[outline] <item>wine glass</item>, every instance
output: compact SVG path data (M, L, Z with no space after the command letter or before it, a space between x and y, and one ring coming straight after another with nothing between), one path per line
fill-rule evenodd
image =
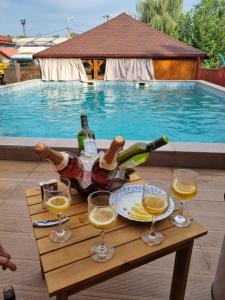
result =
M157 217L163 214L168 209L169 205L170 191L170 187L163 181L155 179L144 185L143 187L142 204L147 213L149 213L152 217L152 223L150 231L144 232L141 236L142 240L147 244L151 246L157 245L162 243L164 241L164 237L161 232L156 232L154 229L154 224L157 219Z
M113 246L108 243L104 242L104 230L112 225L116 221L117 217L117 213L116 208L110 201L110 196L112 194L108 191L103 190L99 190L90 194L88 197L88 213L90 222L95 228L100 229L101 241L92 246L90 250L91 256L93 260L100 262L104 262L110 260L114 254L114 250Z
M50 233L49 238L52 241L56 243L60 243L65 241L69 239L71 237L72 231L64 228L61 222L62 221L64 212L70 207L71 203L70 185L70 181L69 180L65 178L61 178L61 179L56 180L54 185L44 186L43 191L44 189L44 200L46 209L52 213L57 215L58 219L58 224L57 228Z
M191 219L184 215L183 212L183 207L185 202L194 199L195 195L197 194L198 184L198 175L195 171L187 169L176 169L173 174L172 187L173 196L181 202L181 208L179 214L175 215L171 215L170 222L178 227L187 227L191 225Z

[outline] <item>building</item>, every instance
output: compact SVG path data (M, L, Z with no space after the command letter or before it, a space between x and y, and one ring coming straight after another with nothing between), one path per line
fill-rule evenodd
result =
M15 44L12 39L11 37L5 36L1 36L0 34L0 47L14 47L15 45Z
M0 50L0 63L8 64L9 63L12 56L17 54L17 50L15 48L1 47Z
M54 73L57 68L57 64L62 65L67 63L66 60L73 59L81 60L92 67L92 79L99 79L99 74L106 72L107 66L107 62L123 64L130 63L136 61L151 61L154 69L154 78L165 80L189 80L198 78L198 71L202 60L208 57L206 53L183 43L161 32L154 29L148 25L139 21L124 13L76 37L40 52L35 55L39 60L42 70L42 75ZM57 80L56 77L49 77L48 80ZM50 65L55 69L52 72ZM105 79L109 78L104 73Z

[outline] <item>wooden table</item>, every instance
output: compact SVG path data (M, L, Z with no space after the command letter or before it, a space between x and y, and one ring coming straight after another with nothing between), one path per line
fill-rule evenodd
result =
M87 203L81 196L77 194L73 196L73 204L66 213L70 218L69 225L73 232L72 237L64 243L58 244L51 242L48 236L53 227L43 228L34 228L34 232L40 256L40 260L44 279L45 279L50 297L56 295L56 300L63 300L68 299L68 296L105 280L135 268L171 253L176 252L170 295L170 300L180 300L184 298L190 263L194 239L207 234L207 230L195 221L187 228L178 228L169 223L167 219L156 223L156 227L165 234L165 241L160 245L152 247L146 245L140 238L141 233L145 230L149 229L149 224L141 224L137 222L132 222L121 217L119 217L116 224L106 231L105 240L112 244L115 248L115 254L111 261L101 263L95 262L90 257L89 250L91 246L100 239L98 230L88 223L87 207ZM52 219L52 214L42 209L40 192L39 188L25 191L30 214L32 221Z

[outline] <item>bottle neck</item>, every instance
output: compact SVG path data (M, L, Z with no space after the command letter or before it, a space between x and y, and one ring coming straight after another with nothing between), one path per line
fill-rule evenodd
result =
M68 164L69 158L69 154L65 152L62 152L56 151L46 146L45 144L40 143L35 146L35 151L39 156L48 160L53 164L54 164L57 170L59 171L64 169Z
M117 158L119 153L122 149L125 143L125 141L122 136L117 136L112 142L109 148L105 154L100 158L100 167L104 169L111 170L115 169L117 166Z
M147 146L148 151L150 152L156 149L161 147L162 146L166 145L169 141L167 137L166 136L162 136L162 137L158 139L153 141L154 142L150 142Z
M81 115L81 126L84 130L85 129L89 128L88 124L88 120L86 115Z

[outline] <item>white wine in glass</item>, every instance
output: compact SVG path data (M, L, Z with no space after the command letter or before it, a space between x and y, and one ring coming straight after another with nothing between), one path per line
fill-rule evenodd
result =
M198 175L195 171L187 169L176 169L173 174L172 187L173 196L181 202L181 208L180 213L176 215L172 215L170 219L170 222L178 227L187 227L191 225L191 219L184 215L183 213L183 209L184 203L188 201L193 200L198 190Z
M50 233L49 238L52 241L56 243L60 243L65 241L69 239L71 237L72 231L68 229L65 229L61 222L62 221L64 212L70 207L71 203L70 185L70 181L69 180L65 178L61 178L60 180L57 180L55 186L48 186L43 188L44 192L44 200L46 209L52 213L57 215L59 223L58 224L57 228Z
M164 181L158 180L153 180L147 184L144 185L143 188L142 204L147 213L149 213L152 217L152 223L151 230L143 233L141 236L142 240L147 244L151 246L157 245L162 243L164 241L164 237L161 232L156 232L154 229L154 224L157 217L165 213L169 206L169 187Z
M101 241L91 247L91 251L90 249L92 259L99 262L109 261L114 255L114 250L113 246L108 243L104 242L104 230L109 227L116 222L117 217L117 213L116 209L110 202L110 191L100 190L92 193L88 197L88 208L89 220L92 225L96 228L100 230L101 236Z

